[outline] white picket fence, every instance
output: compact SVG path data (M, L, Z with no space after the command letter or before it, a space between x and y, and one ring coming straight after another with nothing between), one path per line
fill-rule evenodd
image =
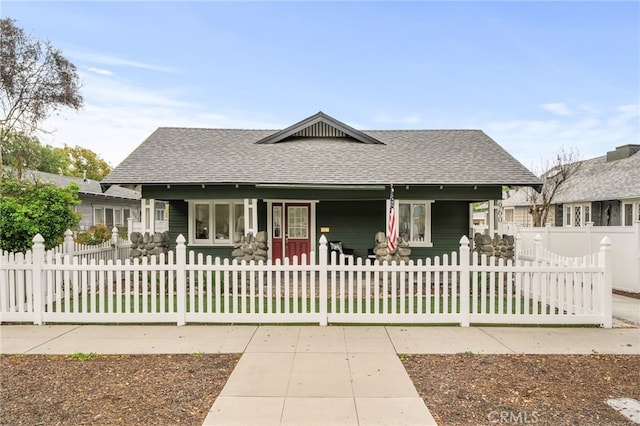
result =
M49 250L54 254L70 255L76 257L81 260L86 258L89 263L92 259L98 262L102 260L106 262L110 260L114 261L118 259L126 259L130 257L131 243L127 238L120 238L118 228L114 227L112 230L112 237L109 241L105 241L99 244L92 245L79 243L74 240L72 230L67 230L64 234L64 240L61 244Z
M530 250L534 249L537 237L548 252L563 256L569 259L580 258L590 255L597 250L603 238L607 237L612 243L613 272L612 285L614 289L632 292L640 292L640 222L636 222L633 226L602 226L562 227L548 226L540 227L517 227L515 224L511 224L508 234L519 238L516 242L516 251Z
M283 262L247 263L187 253L184 237L178 236L175 252L146 261L81 259L44 250L40 235L34 238L33 250L25 255L2 253L0 272L0 321L31 322L38 324L50 322L97 323L143 322L184 324L189 323L342 323L447 323L468 326L473 323L520 324L596 324L611 328L611 243L605 240L591 264L570 265L523 261L514 263L471 255L467 237L463 237L458 251L445 256L399 264L380 263L346 257L328 259L326 237L320 238L318 262L314 262L315 256L287 259Z

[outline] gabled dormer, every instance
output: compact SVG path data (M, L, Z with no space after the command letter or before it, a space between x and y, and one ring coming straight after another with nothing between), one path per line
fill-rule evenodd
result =
M353 140L351 141L367 144L383 144L382 142L335 119L321 112L318 113L256 142L256 144L272 144L281 142L296 138L343 138Z

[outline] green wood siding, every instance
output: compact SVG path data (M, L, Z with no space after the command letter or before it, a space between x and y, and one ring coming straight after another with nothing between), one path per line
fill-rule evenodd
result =
M175 249L176 241L177 237L181 234L186 238L188 238L188 203L182 200L169 201L169 232L170 248L171 250Z
M469 215L469 203L456 201L437 201L432 204L432 237L433 247L428 248L412 247L412 258L416 259L428 257L439 256L450 253L458 250L460 238L464 235L468 236L470 220Z
M375 243L375 234L379 231L385 231L386 225L386 200L384 201L369 201L365 202L347 201L323 201L318 203L316 209L317 225L316 232L318 236L322 235L321 227L329 227L330 232L324 234L328 241L338 240L343 242L344 246L355 250L355 256L366 258L368 249L373 248Z

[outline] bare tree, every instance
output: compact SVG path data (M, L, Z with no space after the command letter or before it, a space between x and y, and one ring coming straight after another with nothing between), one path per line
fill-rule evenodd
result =
M539 192L530 187L524 188L526 200L529 206L529 212L532 217L534 227L542 226L546 223L552 205L559 190L565 183L578 169L582 163L578 160L579 154L575 148L560 148L551 160L542 161L540 169L541 173L540 178L543 184Z
M39 125L52 113L64 107L79 109L83 103L83 99L79 93L80 85L75 65L65 58L59 50L52 47L50 42L32 38L16 25L12 18L1 18L0 23L0 106L2 113L0 120L0 143L4 144L11 133L30 136L39 129ZM0 153L0 168L2 163L2 158Z

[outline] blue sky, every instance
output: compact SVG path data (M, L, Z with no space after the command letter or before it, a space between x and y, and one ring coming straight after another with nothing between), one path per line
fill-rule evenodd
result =
M622 144L640 143L640 2L514 1L315 2L127 1L3 1L0 5L0 15L12 18L32 36L48 40L76 65L82 80L85 105L81 112L63 111L44 124L54 134L40 136L42 142L56 146L79 145L93 150L114 167L159 126L282 129L320 110L359 129L482 129L528 168L535 169L561 148L576 148L583 159L600 156Z

